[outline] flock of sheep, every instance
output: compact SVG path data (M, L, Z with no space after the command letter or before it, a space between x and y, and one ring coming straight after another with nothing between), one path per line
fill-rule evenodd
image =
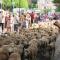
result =
M37 28L33 29L31 29L25 30L27 29L20 30L20 31L19 35L18 33L13 33L9 34L11 33L4 34L0 36L0 60L36 60L41 56L50 57L54 56L55 50L55 45L56 39L59 33L59 27L60 29L59 22L58 21L54 22L54 21L50 22L46 22L42 23L43 22L40 23L39 28L35 29Z

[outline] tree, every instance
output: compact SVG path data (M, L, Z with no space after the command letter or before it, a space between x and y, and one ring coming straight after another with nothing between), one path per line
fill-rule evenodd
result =
M3 9L7 9L11 10L14 3L14 7L20 8L18 7L24 8L28 8L28 1L26 0L2 0L2 5Z
M53 2L55 3L57 7L56 11L59 11L60 13L60 0L54 0Z
M20 0L20 7L23 8L28 8L28 1L26 0Z
M30 8L36 8L36 4L34 3L33 2L30 6Z
M14 0L15 4L13 5L16 7L20 7L19 2L20 4L20 0Z
M2 5L3 9L7 9L11 7L11 0L2 0Z
M60 0L53 0L54 3L60 3Z

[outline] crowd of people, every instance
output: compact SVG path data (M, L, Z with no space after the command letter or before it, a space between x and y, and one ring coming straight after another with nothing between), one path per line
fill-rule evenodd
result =
M42 14L33 12L29 13L30 12L18 14L13 14L10 12L6 12L5 16L3 13L3 16L0 12L0 31L1 29L0 33L1 31L5 33L6 32L15 32L13 31L19 32L19 29L23 29L23 28L27 29L32 26L33 23L37 23L37 24L42 21L48 21L53 19L57 19L57 17L55 13L52 18L52 14L51 16L48 14Z

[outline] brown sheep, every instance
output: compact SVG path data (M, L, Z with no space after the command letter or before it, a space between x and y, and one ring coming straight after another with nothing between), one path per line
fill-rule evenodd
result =
M37 40L35 39L31 40L29 43L29 47L27 48L29 55L29 59L32 60L36 60L37 58L38 46Z
M9 56L9 54L7 50L2 48L0 48L0 60L8 60Z
M48 44L47 48L49 53L49 55L54 56L55 50L55 42L51 42L53 43Z
M19 53L13 52L15 53L11 53L11 55L10 55L8 60L21 60L21 57Z
M53 24L56 26L60 29L60 22L58 21L57 21Z
M21 49L19 47L18 45L15 45L14 43L12 43L8 45L4 45L2 46L3 49L6 49L9 52L10 55L12 52L19 52L19 54ZM20 49L20 50L19 50Z
M59 34L60 32L60 21L57 21L53 24L59 28Z
M38 45L39 53L43 55L45 54L47 45L49 44L49 40L45 37L47 36L43 36L42 38L38 40Z

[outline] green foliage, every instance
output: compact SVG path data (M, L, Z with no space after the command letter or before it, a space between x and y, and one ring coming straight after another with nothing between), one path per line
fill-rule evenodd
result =
M33 3L28 7L31 8L36 8L36 5L37 4Z
M56 11L59 12L60 12L60 7L57 7Z
M60 4L60 1L60 0L55 0L52 2ZM60 12L60 5L58 7L57 5L56 11L59 12Z
M23 8L28 8L28 1L26 0L20 0L20 7Z
M4 9L7 9L11 7L11 0L1 0L3 1L2 6Z
M19 7L20 0L14 0L15 4L14 5L15 7Z
M60 3L60 0L55 0L52 2L56 3Z
M18 7L24 8L28 8L28 1L26 0L2 0L2 5L3 9L7 9L11 10L12 9L12 5L14 4L14 7L20 8ZM14 3L12 3L13 1Z

